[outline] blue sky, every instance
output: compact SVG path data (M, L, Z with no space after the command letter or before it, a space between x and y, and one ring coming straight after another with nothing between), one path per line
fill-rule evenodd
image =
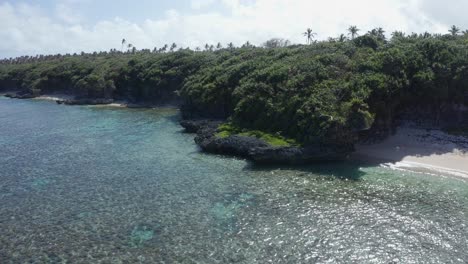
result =
M279 37L288 39L295 43L302 43L306 40L300 35L308 27L312 28L317 34L319 40L345 33L349 25L357 25L363 33L375 27L382 27L389 33L395 30L401 30L407 32L431 32L446 33L448 28L454 23L464 29L468 29L468 22L465 13L468 8L468 1L454 0L321 0L144 0L137 1L111 0L0 0L0 57L58 53L66 53L98 51L119 48L121 39L125 38L138 48L147 48L160 47L165 44L177 43L181 47L203 47L205 43L214 44L220 42L224 45L230 42L240 45L248 41L258 45L270 38Z

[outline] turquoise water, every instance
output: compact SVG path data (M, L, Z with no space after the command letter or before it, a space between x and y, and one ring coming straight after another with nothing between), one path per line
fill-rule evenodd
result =
M369 164L347 163L333 163L303 167L257 167L243 160L200 153L193 141L193 135L184 134L177 123L178 112L170 109L137 110L97 107L70 107L43 101L0 99L0 263L296 263L468 263L468 181L457 179L394 171Z

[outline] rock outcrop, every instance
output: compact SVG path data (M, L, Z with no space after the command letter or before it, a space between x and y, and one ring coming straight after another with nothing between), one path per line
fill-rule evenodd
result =
M114 102L114 100L113 99L99 98L83 98L81 99L59 100L55 101L59 104L72 105L101 105L110 104Z
M23 93L20 92L16 93L8 93L4 95L5 97L17 99L29 99L37 97L36 95L29 93Z
M185 119L181 121L180 120L180 125L186 129L184 130L188 133L197 133L199 130L204 129L211 129L214 134L217 128L217 127L223 122L218 120L198 119Z
M256 163L263 164L303 164L322 161L333 161L346 159L353 150L353 146L345 147L325 147L319 146L297 147L277 147L271 146L260 138L236 135L232 135L227 137L221 137L217 136L217 128L223 122L208 120L184 120L179 123L185 128L187 133L196 133L195 141L203 151L210 153L237 156L246 158Z
M249 152L249 158L257 163L264 164L304 164L323 161L333 161L344 160L348 157L352 150L348 148L338 148L315 146L309 146L305 147L268 147L252 148Z

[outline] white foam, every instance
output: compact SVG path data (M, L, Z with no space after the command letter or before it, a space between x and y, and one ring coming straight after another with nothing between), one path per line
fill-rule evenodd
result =
M381 164L381 166L387 168L395 170L414 172L424 173L425 174L437 176L451 176L468 179L468 172L453 169L442 167L421 163L408 161L401 161L403 162L387 163Z

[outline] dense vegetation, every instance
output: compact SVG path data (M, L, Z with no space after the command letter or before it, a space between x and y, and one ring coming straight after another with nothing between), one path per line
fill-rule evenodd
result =
M249 44L237 48L230 44L227 48L207 46L205 51L194 51L186 49L170 52L162 49L121 52L114 50L110 52L89 54L41 57L3 60L0 66L0 88L5 90L15 88L37 94L56 91L71 93L83 97L100 97L122 99L133 101L157 101L172 100L180 96L185 116L197 116L229 118L231 129L261 131L287 138L303 144L348 144L353 142L356 132L366 129L370 126L388 128L399 109L418 106L430 109L436 116L446 105L467 104L468 80L468 35L460 35L458 30L447 35L415 34L407 36L400 32L394 32L391 39L387 40L382 29L376 29L358 37L358 28L350 27L350 39L344 36L319 42L312 40L314 33L308 30L305 34L310 45L289 45L288 41L279 39L269 41L262 47L255 47Z

